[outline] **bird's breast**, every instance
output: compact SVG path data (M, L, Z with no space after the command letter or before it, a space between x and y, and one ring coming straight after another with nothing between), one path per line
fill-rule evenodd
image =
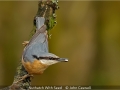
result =
M46 65L40 62L40 61L36 59L32 62L30 62L26 61L26 63L23 59L22 62L22 63L25 68L29 74L42 74L44 70L49 66L47 65Z

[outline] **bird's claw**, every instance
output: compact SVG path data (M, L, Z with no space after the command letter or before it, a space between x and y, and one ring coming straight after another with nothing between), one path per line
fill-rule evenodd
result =
M30 41L25 41L21 44L24 46L26 46L29 42Z

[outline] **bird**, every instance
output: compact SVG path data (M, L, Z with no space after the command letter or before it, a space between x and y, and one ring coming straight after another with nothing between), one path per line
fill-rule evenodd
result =
M45 18L43 17L38 17L37 15L36 20L36 31L35 33L29 41L25 46L24 51L23 49L22 60L22 64L27 72L28 72L29 75L39 75L43 73L49 66L55 64L59 62L68 62L68 59L66 58L61 58L58 56L54 54L49 52L48 44L48 40L47 27L44 23L45 23Z

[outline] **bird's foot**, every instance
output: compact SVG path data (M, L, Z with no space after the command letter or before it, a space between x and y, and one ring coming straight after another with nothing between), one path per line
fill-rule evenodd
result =
M30 41L25 41L21 44L24 46L26 46L29 42Z

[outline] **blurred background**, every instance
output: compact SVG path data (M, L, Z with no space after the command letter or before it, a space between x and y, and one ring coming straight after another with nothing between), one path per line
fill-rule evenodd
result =
M57 25L51 31L52 36L49 40L49 46L50 52L54 53L59 56L68 58L70 62L64 63L60 63L50 66L42 75L34 76L34 79L32 81L32 85L120 85L120 28L120 2L116 1L78 1L60 1L59 4L60 9L56 11L57 17ZM29 39L30 33L33 27L33 19L37 11L38 5L38 1L0 1L0 85L3 86L11 85L18 65L21 58L22 53L23 49L22 42Z

